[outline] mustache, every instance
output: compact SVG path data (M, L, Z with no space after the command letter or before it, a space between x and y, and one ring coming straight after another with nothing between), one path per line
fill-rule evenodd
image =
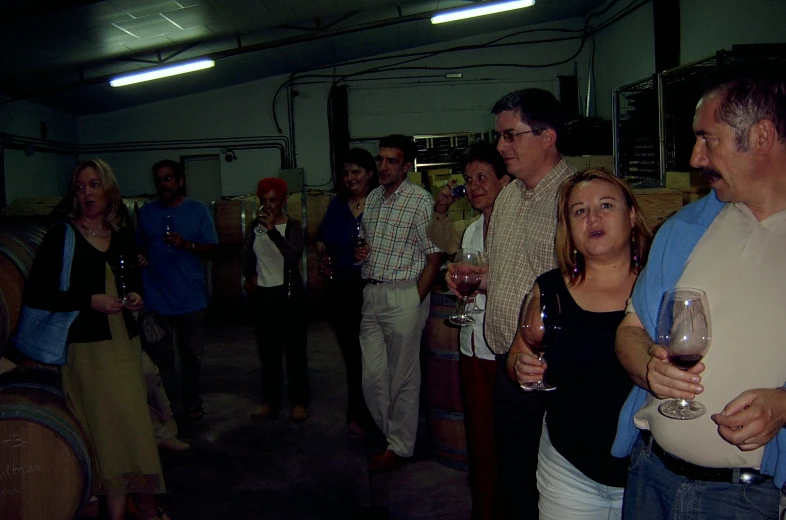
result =
M711 180L717 178L722 178L722 176L717 170L710 168L705 168L703 169L702 170L702 175L706 178L707 178Z

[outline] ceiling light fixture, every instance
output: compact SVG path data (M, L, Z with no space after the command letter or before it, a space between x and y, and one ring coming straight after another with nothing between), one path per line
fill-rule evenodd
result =
M510 1L487 3L482 3L475 6L448 11L436 14L431 19L431 23L436 24L443 23L492 14L533 6L536 0L514 0Z
M109 84L113 87L124 86L190 72L201 70L213 67L216 63L211 59L204 59L196 61L164 67L118 77L111 80Z

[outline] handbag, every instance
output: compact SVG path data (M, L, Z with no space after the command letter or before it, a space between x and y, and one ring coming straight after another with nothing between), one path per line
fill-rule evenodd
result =
M78 315L79 311L66 311L58 312L34 308L23 303L15 332L11 339L17 350L34 360L49 365L66 365L67 355L68 334L70 327ZM75 244L75 237L73 229L67 224L63 223L66 227L65 241L63 251L63 264L60 279L60 290L65 291L69 290L71 269L73 260Z

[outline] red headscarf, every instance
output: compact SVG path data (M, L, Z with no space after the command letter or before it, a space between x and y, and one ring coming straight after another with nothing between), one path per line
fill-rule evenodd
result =
M275 192L278 197L282 199L286 197L288 187L286 182L282 178L264 178L259 181L257 189L257 196L260 198L271 190Z

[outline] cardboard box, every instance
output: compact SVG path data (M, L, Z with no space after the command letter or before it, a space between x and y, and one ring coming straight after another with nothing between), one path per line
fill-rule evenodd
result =
M668 218L683 206L683 192L664 188L646 188L642 189L635 189L634 194L641 208L648 226L653 231Z
M671 171L666 173L666 178L665 180L666 188L689 192L704 193L708 193L710 189L709 183L706 177L699 171L681 172Z
M603 169L612 173L615 171L614 164L614 157L611 155L585 155L581 156L566 156L565 158L566 162L580 171L588 169Z
M423 179L422 172L418 171L411 171L407 173L407 179L411 182L417 185L422 186L423 184Z

